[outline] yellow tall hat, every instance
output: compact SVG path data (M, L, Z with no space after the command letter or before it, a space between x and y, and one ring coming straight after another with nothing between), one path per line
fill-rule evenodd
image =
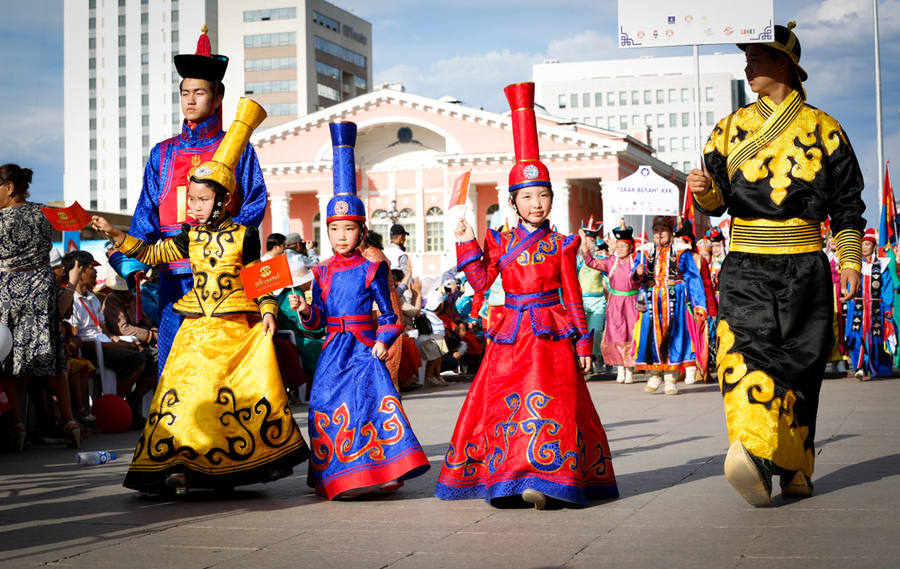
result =
M267 114L263 107L254 101L244 98L239 98L236 116L211 160L191 169L190 176L202 180L210 180L221 184L229 193L233 193L236 188L234 169L239 161L253 132L266 118Z

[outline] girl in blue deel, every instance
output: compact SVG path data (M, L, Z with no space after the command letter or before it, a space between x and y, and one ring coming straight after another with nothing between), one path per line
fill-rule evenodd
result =
M309 305L301 295L291 296L291 307L300 313L305 327L315 330L325 324L327 334L313 383L309 412L309 433L312 452L308 483L327 499L356 496L377 489L392 491L403 485L403 481L423 474L430 466L406 418L384 362L389 348L403 330L392 307L388 282L389 268L387 263L371 263L360 254L358 246L366 232L364 204L356 194L356 176L354 150L357 128L353 122L332 123L334 197L328 202L326 222L329 240L335 256L314 268L313 301ZM380 312L376 323L372 315L373 300Z

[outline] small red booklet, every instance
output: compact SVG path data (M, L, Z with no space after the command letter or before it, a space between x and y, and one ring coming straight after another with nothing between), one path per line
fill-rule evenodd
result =
M240 271L240 275L247 298L251 300L270 292L287 287L292 285L293 281L286 255L280 255L271 259L246 268Z

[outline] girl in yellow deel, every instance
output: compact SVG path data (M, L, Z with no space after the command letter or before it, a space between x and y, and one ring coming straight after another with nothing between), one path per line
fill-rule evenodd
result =
M264 120L266 113L256 102L241 98L235 120L211 161L191 169L188 197L189 212L202 224L192 229L185 225L180 235L151 246L116 229L103 218L94 217L93 226L106 234L121 252L150 265L190 258L195 287L173 306L176 312L186 317L177 334L158 385L144 430L123 485L144 492L160 493L172 488L181 494L188 488L230 489L236 486L270 481L292 474L292 467L308 459L309 451L292 415L277 364L271 335L276 329L277 302L270 294L251 302L245 294L239 275L241 269L259 262L260 241L257 228L237 225L226 211L236 187L233 170L254 128Z

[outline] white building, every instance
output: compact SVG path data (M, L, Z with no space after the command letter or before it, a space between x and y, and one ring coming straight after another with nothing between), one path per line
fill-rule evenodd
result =
M224 81L226 86L225 109L234 109L240 96L250 96L267 110L268 117L260 128L272 127L371 91L372 81L372 57L371 24L323 0L218 0L219 49L231 59Z
M207 24L212 45L216 46L217 32L215 2L164 0L89 0L64 3L64 86L64 201L69 204L76 200L88 209L115 212L132 212L141 190L144 164L153 145L179 131L182 119L178 89L180 79L174 67L173 56L179 53L194 53L202 25Z
M265 106L270 116L262 127L270 127L367 92L372 84L370 24L321 0L90 0L73 0L64 2L64 200L68 205L77 200L85 209L125 213L133 211L142 187L144 165L154 144L181 132L180 81L172 59L176 54L194 54L203 25L207 26L212 52L229 56L223 117L227 129L236 109L237 99L245 93Z
M660 58L646 57L638 59L565 63L550 61L533 66L533 72L536 89L536 101L554 115L567 118L575 122L633 134L638 139L647 140L647 133L659 160L687 173L697 161L696 141L693 56ZM717 121L755 98L743 78L745 59L743 53L700 56L701 122L704 139Z

